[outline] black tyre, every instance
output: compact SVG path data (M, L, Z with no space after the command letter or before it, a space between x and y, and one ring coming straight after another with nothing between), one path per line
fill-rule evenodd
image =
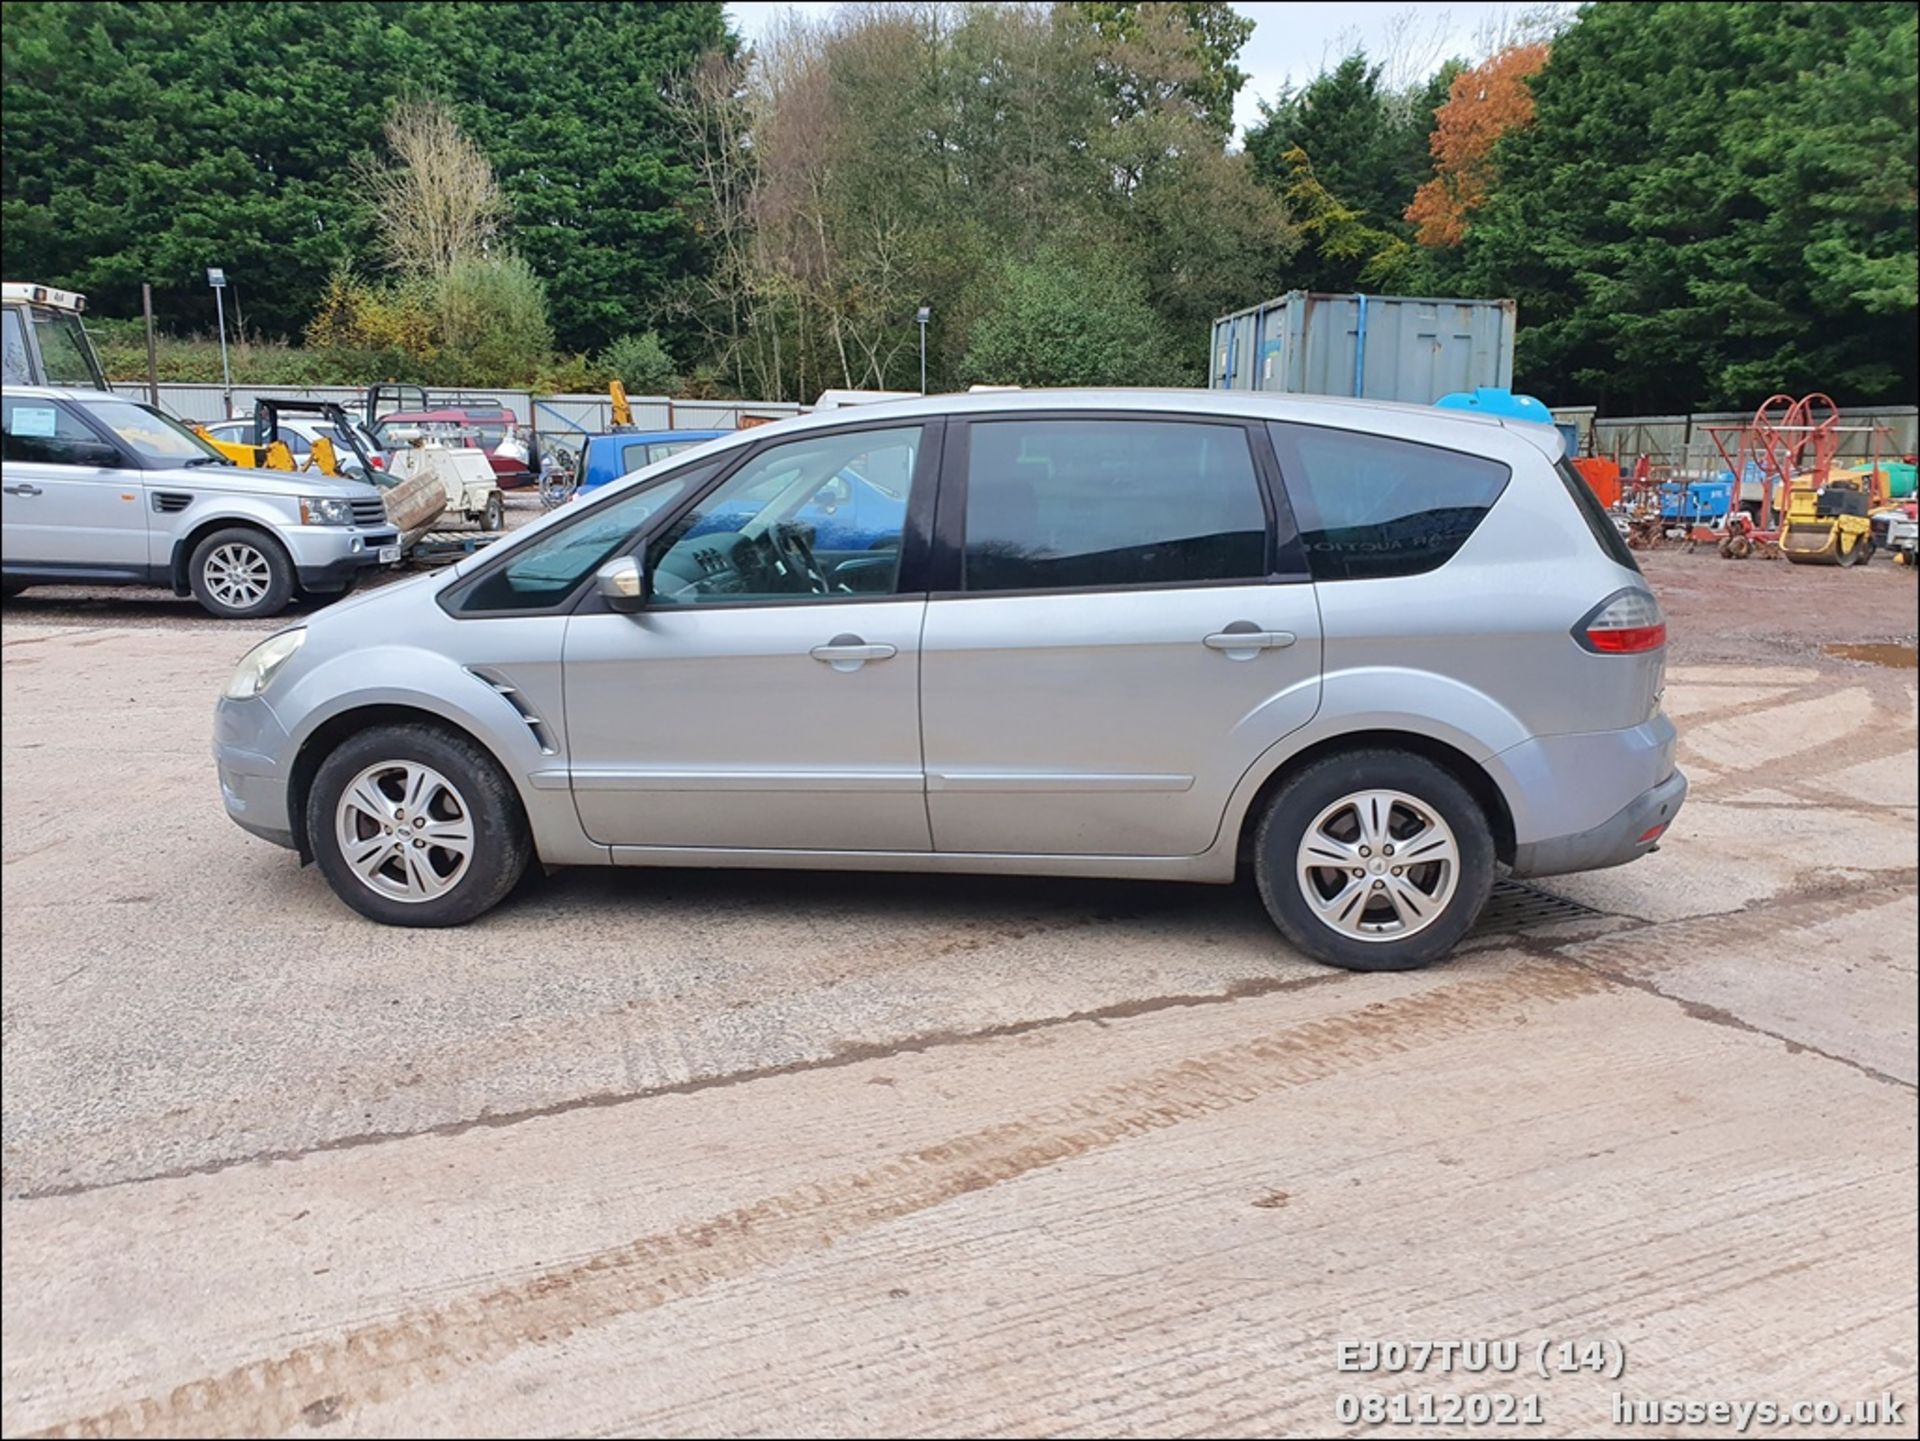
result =
M262 530L237 525L211 533L196 546L188 562L188 580L193 595L208 613L223 620L273 616L285 608L294 594L296 573L291 560L279 542Z
M503 496L497 491L488 498L482 522L482 529L489 532L498 532L505 528Z
M310 849L337 896L365 916L387 924L423 927L459 926L490 910L513 889L533 855L530 834L517 794L493 757L469 737L423 722L376 727L344 741L321 764L309 792L305 820Z
M1443 959L1474 924L1492 888L1496 859L1489 820L1471 793L1448 771L1427 759L1394 749L1369 749L1329 757L1302 768L1274 795L1255 835L1254 860L1258 890L1272 918L1290 943L1318 961L1354 971L1413 970Z

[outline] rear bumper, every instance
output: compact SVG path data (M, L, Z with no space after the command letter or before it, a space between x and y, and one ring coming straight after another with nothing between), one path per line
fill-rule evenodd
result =
M1632 861L1654 849L1684 802L1688 784L1683 773L1676 770L1664 780L1642 793L1608 820L1595 827L1571 834L1517 844L1512 869L1514 876L1535 877L1606 868Z

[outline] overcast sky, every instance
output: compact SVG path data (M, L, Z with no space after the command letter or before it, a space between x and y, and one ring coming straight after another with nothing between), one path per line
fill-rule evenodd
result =
M1400 68L1419 72L1391 76L1397 82L1426 76L1451 54L1475 55L1481 32L1510 22L1537 5L1508 3L1356 3L1352 0L1337 0L1333 3L1236 3L1237 10L1255 21L1255 29L1237 62L1251 77L1236 101L1236 119L1241 130L1258 118L1257 100L1272 98L1284 85L1302 83L1349 51L1356 41L1377 59L1391 51L1407 58ZM775 16L790 10L812 15L828 14L839 7L833 3L740 3L725 8L749 41L757 41Z

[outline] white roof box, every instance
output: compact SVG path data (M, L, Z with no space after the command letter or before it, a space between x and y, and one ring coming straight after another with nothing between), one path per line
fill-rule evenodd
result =
M85 297L78 293L30 283L6 282L0 286L5 303L26 303L41 304L78 313L84 312L86 305Z

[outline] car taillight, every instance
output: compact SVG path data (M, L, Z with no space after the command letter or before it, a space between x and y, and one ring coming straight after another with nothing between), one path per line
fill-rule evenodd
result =
M1650 593L1636 588L1626 588L1608 597L1574 627L1573 636L1582 647L1594 653L1611 655L1640 654L1660 649L1666 644L1666 625L1658 603Z

